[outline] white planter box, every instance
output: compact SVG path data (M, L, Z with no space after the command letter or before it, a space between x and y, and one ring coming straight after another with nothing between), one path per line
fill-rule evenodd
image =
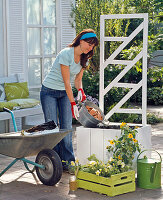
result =
M82 165L87 163L87 158L93 154L95 154L98 159L107 162L110 156L106 148L109 144L108 140L116 139L116 136L120 137L121 130L119 129L110 129L90 128L86 128L82 126L78 127L77 127L76 131L77 137L77 157ZM148 125L137 129L138 131L137 138L138 142L142 145L141 150L146 149L150 149L151 147L151 127L152 126ZM136 158L138 154L136 154L135 159L136 162Z

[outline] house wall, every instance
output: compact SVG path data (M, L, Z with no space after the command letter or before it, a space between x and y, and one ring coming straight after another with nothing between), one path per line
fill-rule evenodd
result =
M27 46L26 45L26 40L25 33L26 29L25 18L25 11L26 7L25 0L0 0L0 77L7 76L17 73L24 73L24 80L28 80L27 65L26 58L27 60L26 50ZM71 3L75 4L75 0L57 0L57 25L58 29L57 34L58 37L57 42L57 47L58 51L59 51L70 43L71 43L75 36L75 30L70 26L69 21L70 16L69 14L71 10ZM8 130L8 123L4 121L0 121L0 134ZM33 125L40 123L34 118L26 118L27 125L33 123Z
M3 11L2 0L0 0L0 77L4 76L4 68L5 70L4 63L4 50L3 52L4 48L4 44L3 33Z
M4 68L5 70L4 63L4 46L3 31L3 11L2 0L0 0L0 77L4 76ZM4 132L5 127L5 123L4 121L0 121L0 133Z
M26 32L25 15L25 0L12 0L14 1L6 0L0 0L0 77L9 75L17 73L24 73L24 79L27 80L27 73L26 52L26 38L25 30ZM57 0L57 27L57 50L58 52L72 42L75 36L75 29L73 29L69 23L70 18L71 6L72 3L75 4L75 0Z

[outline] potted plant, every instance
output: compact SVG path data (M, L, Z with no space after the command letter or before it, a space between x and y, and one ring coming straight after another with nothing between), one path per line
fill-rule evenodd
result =
M108 141L109 145L106 147L109 152L112 153L112 157L108 158L108 160L105 164L103 161L98 160L94 154L89 157L86 165L80 165L78 160L71 162L71 167L74 168L76 177L77 177L78 188L81 188L108 195L109 196L113 196L129 192L135 191L135 172L132 168L132 162L134 158L136 151L140 152L140 145L136 139L137 127L133 128L129 127L126 123L123 122L120 127L121 129L121 137Z

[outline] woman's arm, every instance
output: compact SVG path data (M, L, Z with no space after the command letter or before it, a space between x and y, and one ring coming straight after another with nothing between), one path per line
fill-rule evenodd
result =
M71 105L72 116L78 120L79 114L78 109L77 107L74 99L72 90L70 82L70 71L69 66L66 66L61 64L61 72L63 79L67 95L70 101Z
M78 91L81 87L82 89L82 80L84 69L82 68L80 72L76 75L75 82L75 87Z
M61 65L61 72L63 79L67 95L70 101L70 102L74 102L75 100L74 99L72 90L70 82L70 71L69 66L63 65L61 63L60 67Z

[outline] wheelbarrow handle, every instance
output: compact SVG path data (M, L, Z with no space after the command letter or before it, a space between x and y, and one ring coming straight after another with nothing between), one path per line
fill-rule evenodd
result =
M11 114L12 119L14 127L15 132L19 131L17 129L17 128L14 115L12 111L9 109L5 107L3 107L3 111L5 111Z
M3 111L5 111L9 113L11 113L11 110L5 107L3 107Z

